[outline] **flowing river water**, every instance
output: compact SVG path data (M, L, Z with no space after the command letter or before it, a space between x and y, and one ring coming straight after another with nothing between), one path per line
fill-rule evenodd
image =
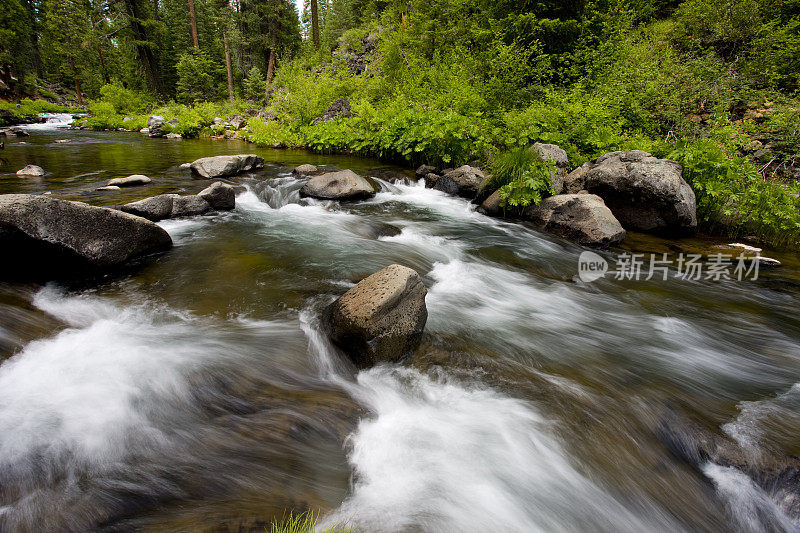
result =
M0 284L0 531L260 531L289 510L321 512L323 524L348 523L369 532L600 531L797 531L800 526L784 505L738 469L709 462L698 469L673 456L653 431L665 406L672 406L751 450L800 454L800 325L796 307L800 276L796 254L769 253L785 264L754 281L616 280L609 276L589 284L577 279L579 247L522 225L484 217L468 203L415 183L383 186L374 200L345 205L300 200L291 168L303 162L380 177L387 168L376 161L254 148L239 141L149 139L138 134L57 130L52 125L34 127L29 138L9 139L0 155L0 193L43 193L104 206L165 192L195 192L208 185L177 166L205 155L257 152L268 161L267 169L230 180L240 187L234 212L160 223L174 238L174 248L125 274L78 285ZM424 277L429 315L423 345L409 363L358 370L318 330L321 309L363 277L392 263L409 265ZM697 238L677 243L633 234L624 246L641 251L676 251L680 245L705 250L717 241ZM135 173L155 178L150 187L96 192L110 178ZM18 178L13 172L27 164L38 164L50 173L42 178ZM400 229L399 235L385 236L387 224Z

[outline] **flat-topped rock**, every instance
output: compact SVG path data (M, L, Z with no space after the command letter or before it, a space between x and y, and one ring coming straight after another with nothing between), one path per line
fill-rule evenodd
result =
M144 175L132 175L127 177L115 178L108 181L107 186L129 187L145 185L151 183L152 179Z
M217 178L233 176L241 173L263 168L265 162L263 158L254 154L239 154L237 155L228 155L208 157L199 159L191 163L191 168L193 172L205 178Z
M328 307L323 321L333 342L342 348L353 361L360 366L373 365L380 362L397 361L410 353L419 345L427 318L425 299L427 291L418 273L410 268L393 264L364 279Z
M58 278L77 272L114 267L124 264L134 258L171 247L172 240L166 231L146 219L112 209L92 206L82 203L55 199L45 195L0 195L0 245L6 259L0 263L2 273L16 276Z
M299 193L301 197L309 197L328 200L359 200L371 197L376 194L376 188L370 181L351 170L343 170L341 171L328 173L310 178L307 183L303 185Z

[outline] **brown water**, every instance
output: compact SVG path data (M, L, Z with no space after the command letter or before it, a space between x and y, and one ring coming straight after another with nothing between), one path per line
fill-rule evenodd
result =
M417 185L389 186L371 201L345 206L301 200L290 168L302 162L376 175L381 163L360 159L261 149L235 141L160 140L129 133L94 133L42 129L21 143L7 142L0 174L0 193L49 191L57 197L110 206L162 192L194 192L208 185L177 166L207 155L256 152L270 162L265 170L231 180L244 187L231 214L163 222L176 246L124 278L110 278L90 288L0 284L0 475L0 531L144 531L257 530L288 511L316 510L329 522L346 520L366 531L744 531L797 530L798 524L742 473L710 464L700 471L672 456L652 431L664 404L675 405L721 435L728 434L754 450L800 453L800 338L796 308L798 256L771 252L785 264L753 281L618 281L610 277L588 284L577 279L579 247L523 226L483 217L464 201ZM396 261L419 270L429 290L427 336L411 364L357 371L317 331L321 308L362 277ZM708 250L719 241L702 237L677 243L632 234L625 247L647 252ZM144 172L155 180L145 188L107 192L94 191L110 178ZM40 165L50 173L38 181L12 174L27 163ZM385 223L403 230L397 237L379 237Z

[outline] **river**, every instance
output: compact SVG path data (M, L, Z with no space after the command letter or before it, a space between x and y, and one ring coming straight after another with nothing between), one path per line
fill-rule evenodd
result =
M0 193L42 193L98 205L114 205L164 192L195 192L208 185L178 166L202 156L253 152L269 161L265 170L232 179L240 187L234 212L162 222L176 246L122 277L107 277L88 285L0 284L0 531L258 531L290 510L315 510L326 524L346 522L369 532L598 531L795 531L800 526L782 506L738 469L709 463L699 470L673 456L652 430L664 405L677 407L707 427L751 449L800 454L800 326L796 306L800 276L796 253L769 252L785 264L752 280L618 280L611 276L586 284L576 276L581 248L523 225L485 217L464 201L414 183L383 186L375 199L348 205L300 200L291 167L303 163L376 175L387 166L373 160L257 148L239 141L150 139L139 134L61 130L52 124L32 128L30 137L8 139L1 155ZM429 315L422 346L409 363L358 370L321 334L317 322L323 307L363 277L394 262L410 266L424 277ZM632 234L625 248L649 252L676 251L678 245L703 250L719 241L700 237L678 243ZM154 177L152 186L96 192L108 179L136 173ZM50 172L42 178L19 178L13 173L29 163ZM401 229L399 236L380 236L386 223Z

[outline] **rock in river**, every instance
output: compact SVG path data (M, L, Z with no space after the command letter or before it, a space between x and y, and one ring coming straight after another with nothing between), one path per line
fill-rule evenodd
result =
M485 178L485 176L479 168L465 165L456 169L448 171L441 176L437 178L435 174L428 174L426 177L426 187L433 188L453 195L457 195L466 198L475 198L478 193Z
M235 199L236 195L233 186L217 181L196 195L205 200L213 209L222 210L232 210L235 206Z
M318 168L316 166L309 164L301 164L293 169L292 174L304 176L302 175L310 176L315 174L318 172Z
M419 345L427 318L425 299L427 291L418 273L410 268L393 264L371 275L363 280L328 307L325 314L324 323L333 342L342 348L357 365L366 366L382 362L397 361L410 353Z
M106 186L112 186L125 187L145 185L152 182L151 178L143 175L133 175L125 177L110 179Z
M609 153L602 156L588 169L583 177L586 190L601 197L614 214L626 228L659 233L686 233L696 230L697 224L695 195L688 183L682 178L683 167L677 162L656 158L645 152L635 150Z
M553 196L546 198L539 205L526 208L523 213L524 217L545 230L574 241L581 245L604 247L616 244L624 239L626 232L600 197L590 194L567 194Z
M310 178L300 191L300 196L329 200L358 200L373 197L376 193L376 189L370 181L349 169L336 172L328 173Z
M177 194L163 194L126 204L120 207L122 211L154 221L172 218L201 215L211 211L212 207L207 200L199 195L193 195L181 196Z
M254 154L240 154L236 155L215 156L198 159L191 164L192 171L205 178L216 178L232 176L240 173L262 168L264 165L264 159Z
M26 165L25 167L17 171L16 173L18 176L39 177L45 175L45 171L41 167L34 165Z
M136 257L168 248L173 244L166 230L147 220L111 209L91 206L83 203L55 199L42 195L0 195L0 243L6 259L0 263L1 272L14 276L59 278L77 272L119 266Z

